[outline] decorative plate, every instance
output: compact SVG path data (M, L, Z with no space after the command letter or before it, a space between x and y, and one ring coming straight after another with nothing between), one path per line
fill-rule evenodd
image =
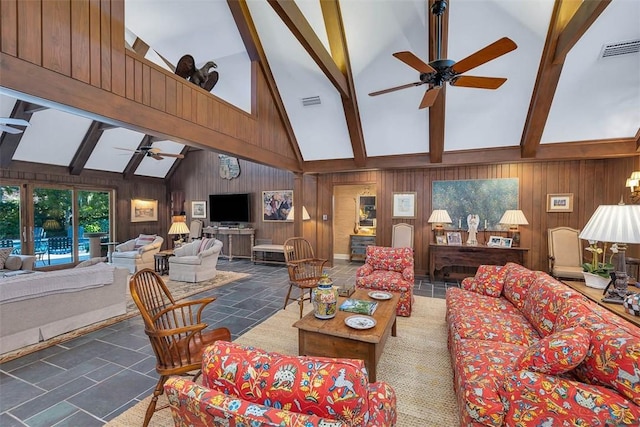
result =
M350 327L356 329L361 329L361 330L373 328L377 323L375 319L371 317L362 315L353 315L345 318L345 324Z
M392 298L392 294L388 292L376 291L370 291L369 293L368 291L368 296L374 299L379 300L387 300Z

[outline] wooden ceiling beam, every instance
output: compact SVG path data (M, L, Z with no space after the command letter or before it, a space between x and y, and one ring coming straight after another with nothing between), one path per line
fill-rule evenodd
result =
M0 139L0 168L8 168L24 134L24 132L16 134L11 134L5 131ZM30 122L33 113L30 108L33 104L24 101L18 100L14 105L13 109L10 115L11 118L22 119Z
M441 163L443 158L445 139L446 84L443 84L439 94L434 103L429 109L429 159L431 163ZM428 23L428 30L429 62L438 59L437 45L438 41L437 28L437 17L430 11L436 0L429 0L427 5ZM447 9L441 17L442 31L441 54L442 58L446 58L448 49L448 20L449 12ZM450 0L447 8L451 7Z
M355 164L362 167L366 161L366 150L353 77L344 27L339 4L336 0L321 0L320 4L322 10L332 56L340 71L345 76L349 93L349 97L342 97L342 101L346 122L350 137Z
M69 173L72 175L80 175L104 131L102 128L102 123L94 121L91 124L79 146L75 153L69 166Z
M175 157L174 162L166 175L164 179L166 184L169 185L172 177L173 176L180 165L180 163L185 159L183 158L176 158ZM190 147L188 145L184 145L183 148L180 153L181 154L186 157L187 153L190 151Z
M636 151L640 153L640 127L636 133L635 137L636 145Z
M273 75L246 2L246 0L227 0L230 10L243 42L248 55L253 63L258 63L264 76L274 103L281 119L289 140L290 147L295 156L299 170L302 170L303 159L290 121ZM252 101L253 109L255 110L256 83L254 76L252 84Z
M123 172L123 176L125 180L130 179L134 177L135 172L143 160L145 155L141 153L133 155L125 168ZM145 135L136 149L138 150L144 147L150 146L152 143L152 135Z
M553 10L538 72L521 140L521 155L525 158L536 157L537 153L555 94L567 53L608 5L611 0L556 0Z
M336 63L316 34L294 1L288 0L268 0L268 2L281 19L334 86L343 98L348 98L350 93L347 80Z

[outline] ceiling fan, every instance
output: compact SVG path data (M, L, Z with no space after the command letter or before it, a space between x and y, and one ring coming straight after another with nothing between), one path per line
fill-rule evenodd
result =
M0 117L0 131L6 132L10 134L18 134L23 132L23 129L18 129L8 125L19 126L30 126L30 124L27 120L12 118L4 118Z
M487 89L497 89L508 79L504 78L469 76L462 75L463 73L499 57L517 48L516 44L511 39L504 37L457 62L449 59L441 59L442 31L442 17L447 5L446 0L438 0L432 5L431 12L437 19L437 42L436 49L438 59L432 61L427 64L410 51L395 52L393 56L420 72L420 81L369 93L371 97L411 87L426 84L430 85L423 97L419 109L427 108L433 105L443 85L447 82L453 86Z
M151 157L157 160L161 160L166 157L171 157L180 159L184 158L184 154L176 154L160 152L162 151L158 148L155 148L151 146L142 146L135 150L125 148L113 147L120 150L129 151L133 152L137 154L143 154L148 157Z

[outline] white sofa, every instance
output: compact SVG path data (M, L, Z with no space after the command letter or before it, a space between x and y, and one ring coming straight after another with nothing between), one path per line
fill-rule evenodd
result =
M159 252L164 240L162 237L154 235L141 235L136 238L115 246L115 250L111 255L111 262L115 265L119 267L127 268L131 274L146 268L154 269L154 255ZM141 242L149 242L141 246Z
M126 313L128 271L105 263L99 263L91 266L46 272L35 272L0 279L0 354L43 341L64 333L116 316Z
M169 279L176 281L184 281L193 283L211 279L217 275L216 267L218 258L223 246L222 241L215 239L204 239L194 241L174 250L174 256L169 258ZM204 242L205 247L200 250Z
M5 262L4 267L0 272L0 278L6 277L10 277L20 275L33 270L35 264L36 258L34 255L27 255L11 254Z

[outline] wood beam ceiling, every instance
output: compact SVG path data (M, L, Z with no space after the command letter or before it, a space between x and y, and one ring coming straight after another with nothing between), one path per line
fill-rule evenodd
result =
M141 163L144 158L144 154L141 153L133 155L125 168L123 172L123 176L125 180L130 179L134 177L135 172ZM153 137L149 135L145 135L142 139L136 150L140 150L142 147L150 146L153 141Z
M0 139L0 168L8 168L19 145L24 133L11 134L5 131ZM22 100L18 100L14 105L13 109L10 115L11 118L22 119L29 122L34 112L41 110L46 108Z
M553 10L545 44L521 140L521 156L527 158L536 157L543 133L560 77L566 56L569 51L609 4L612 0L556 0Z
M102 123L94 121L91 124L79 146L75 153L69 166L69 171L71 175L80 175L97 144L104 131L102 127Z

